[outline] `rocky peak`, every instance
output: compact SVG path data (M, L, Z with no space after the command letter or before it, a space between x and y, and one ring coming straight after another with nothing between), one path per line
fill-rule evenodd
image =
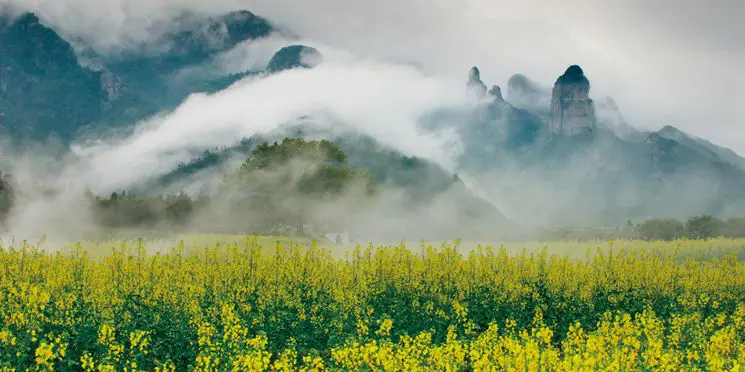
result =
M0 30L0 55L4 64L12 64L8 67L34 74L47 74L67 71L78 67L78 59L71 45L51 29L43 25L34 13L24 13L7 26Z
M246 10L232 12L212 22L213 27L224 27L224 32L227 39L227 45L232 46L246 40L264 37L269 35L273 29L270 23L266 20L257 16L251 12Z
M482 99L486 96L487 92L487 86L481 81L479 68L475 66L470 69L468 78L467 87L469 98L476 100Z
M576 65L571 65L563 75L558 78L552 91L551 107L550 112L549 129L552 134L559 135L574 135L594 131L597 124L596 116L593 102L589 97L590 84L582 69Z
M481 81L480 78L480 70L477 68L479 67L473 66L469 71L469 81Z
M119 98L121 86L116 83L116 78L112 75L103 76L101 72L94 71L80 65L77 55L71 45L56 32L45 26L35 14L25 13L0 27L0 108L3 124L9 132L20 137L33 138L45 137L52 133L61 138L69 138L74 135L76 130L94 121L109 104Z
M268 21L246 10L233 12L217 17L206 18L193 14L187 14L176 21L178 25L175 32L165 34L157 44L169 46L153 55L153 62L162 69L174 70L189 65L201 64L216 54L230 50L243 41L267 37L274 29ZM124 63L132 62L125 58Z
M503 98L501 89L499 86L495 85L489 90L488 94L496 100L494 101L503 102L504 102L504 98Z
M550 94L537 83L522 74L515 74L508 79L507 92L507 100L516 107L524 109L529 109L545 111L549 104L549 100Z
M581 67L577 65L572 65L568 67L564 74L557 79L557 84L577 84L585 86L589 89L589 81L586 77Z
M323 62L323 57L317 49L301 45L292 45L280 49L272 58L268 64L267 71L271 73L275 73L290 69L301 68L312 68Z

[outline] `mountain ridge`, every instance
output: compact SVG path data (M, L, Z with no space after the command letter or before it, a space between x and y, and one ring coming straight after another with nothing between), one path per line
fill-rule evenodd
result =
M552 91L520 74L513 75L508 81L506 99L498 85L488 88L477 66L470 70L465 90L477 103L474 109L442 110L424 121L423 129L434 131L449 127L442 118L454 118L458 125L454 128L466 146L459 158L459 171L496 177L478 184L488 185L493 199L518 214L521 208L557 221L563 215L584 208L591 211L581 218L592 220L601 214L614 222L627 218L658 214L732 213L745 197L737 188L745 189L745 159L732 151L667 125L658 131L641 131L628 124L611 98L592 99L589 93L590 80L579 65L571 65L556 80ZM217 55L245 41L266 37L278 31L271 22L248 11L238 11L215 17L184 16L179 26L159 40L168 47L158 53L143 53L145 46L115 57L94 56L95 68L83 66L70 43L30 13L0 23L0 126L8 137L27 137L37 140L56 135L68 141L86 133L120 128L157 113L173 109L194 92L217 92L246 76L278 72L288 68L313 68L302 57L319 52L301 45L288 45L279 50L265 70L243 72L231 75L202 77L176 84L173 77L176 72L189 67L205 65ZM547 203L550 212L531 204ZM514 177L515 182L499 179L500 171L503 178Z

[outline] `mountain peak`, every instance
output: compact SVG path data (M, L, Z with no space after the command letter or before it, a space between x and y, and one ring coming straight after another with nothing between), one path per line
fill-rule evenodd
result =
M468 93L471 98L475 100L479 100L485 97L487 93L487 86L481 81L480 74L478 67L474 66L469 71L467 86Z
M489 95L495 98L495 100L500 102L504 102L504 97L503 99L502 91L500 87L496 85L494 85L488 92Z
M567 68L564 74L560 76L557 80L556 84L585 84L589 85L589 81L585 75L583 69L578 65L572 65Z
M232 20L238 22L246 21L247 20L252 18L257 17L255 14L248 10L243 9L245 10L240 10L232 11L226 14L226 15L222 17L227 20Z
M40 20L36 14L31 12L27 12L22 14L18 17L15 19L14 24L19 25L17 26L30 25L39 24Z
M571 65L562 76L558 78L553 89L550 113L549 129L552 134L573 135L580 134L586 132L591 132L595 129L597 120L593 102L589 97L590 84L583 71L578 65Z
M0 55L6 54L7 58L4 62L9 63L15 60L18 69L40 74L52 72L68 71L78 67L78 61L77 56L71 45L53 30L42 24L38 16L33 13L23 13L12 21L11 25L0 32L0 44L4 48L0 51Z
M659 132L664 133L668 133L673 134L673 133L677 134L678 133L683 133L680 130L670 125L666 125L662 128L661 128Z
M508 81L508 94L515 92L521 94L521 95L526 93L535 92L539 90L536 83L532 81L526 76L518 73L511 76Z
M548 108L548 102L551 94L537 83L522 74L514 74L509 78L507 85L507 101L519 108L526 109L538 110L542 111Z
M469 80L479 80L480 82L480 71L478 67L476 66L475 66L471 68L469 72Z
M272 73L280 72L286 70L297 68L311 68L323 62L323 57L317 49L302 45L292 45L280 49L272 58L267 66L267 70Z
M219 18L214 24L224 24L226 28L227 36L229 40L228 46L231 47L240 42L251 39L255 39L267 36L272 32L273 28L268 21L247 10L240 10L231 12Z

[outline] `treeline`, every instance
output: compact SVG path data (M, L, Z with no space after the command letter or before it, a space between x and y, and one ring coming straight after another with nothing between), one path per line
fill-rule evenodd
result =
M225 175L214 195L193 198L184 193L161 196L143 196L124 191L102 196L87 192L83 198L96 226L116 228L139 228L165 230L180 230L187 227L194 232L217 233L272 234L278 231L294 231L290 234L305 235L305 226L326 226L332 229L345 219L345 208L354 209L368 201L378 192L370 172L349 167L346 153L337 145L326 140L308 141L298 138L286 138L280 143L258 145L240 168ZM24 188L15 184L12 179L0 175L0 220L6 221L15 204L14 195ZM321 216L314 213L321 207L332 204L338 213L325 213ZM62 191L44 190L51 196ZM214 161L207 156L205 161ZM157 194L156 189L148 194Z
M650 241L669 241L679 239L738 238L745 238L745 217L730 218L725 220L716 218L710 215L694 216L684 221L670 218L654 218L635 224L629 221L623 226L614 227L573 229L569 228L542 231L538 233L538 239L542 241L579 241L625 239L631 240L636 239Z
M146 228L158 226L165 228L174 229L183 227L189 222L196 210L208 203L207 198L192 199L189 195L182 193L176 195L156 196L140 196L124 191L119 193L114 192L108 197L95 196L88 194L89 199L92 203L92 210L95 221L102 226L106 227L127 228Z
M702 239L719 237L734 238L741 238L745 237L745 217L730 218L726 220L721 220L710 215L694 216L685 221L681 221L676 219L651 219L643 222L637 225L627 224L627 229L634 233L635 237L645 240L673 240L682 238L697 239Z

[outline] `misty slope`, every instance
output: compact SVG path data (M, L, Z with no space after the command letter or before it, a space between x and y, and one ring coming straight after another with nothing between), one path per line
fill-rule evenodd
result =
M677 142L695 151L704 157L713 161L719 160L724 161L740 169L745 170L745 158L738 155L732 150L718 146L706 140L687 134L672 126L666 126L657 132L660 136Z
M745 160L732 152L667 126L658 132L641 132L628 125L613 101L605 98L597 105L587 98L587 93L560 76L552 95L521 74L510 79L508 96L515 104L505 102L498 87L493 87L475 111L462 113L462 124L458 129L465 148L459 160L463 171L476 175L480 184L489 186L490 197L508 216L521 220L552 224L575 225L622 224L625 220L667 216L683 218L702 213L721 215L737 214L745 204L745 175L742 165ZM574 135L551 133L549 122L560 115L553 110L559 99L565 99L568 119L589 127L586 133ZM585 113L586 101L593 105L595 112ZM589 84L584 80L576 80L582 84ZM447 122L440 117L433 120Z
M35 14L27 13L14 17L6 15L0 16L0 127L9 138L41 140L52 134L67 142L82 134L99 134L109 130L129 129L133 123L157 113L174 109L192 93L220 91L246 76L264 73L263 69L226 75L218 71L211 65L217 56L232 49L242 42L266 37L277 31L268 21L246 10L232 12L219 17L206 18L194 15L186 15L174 21L171 29L158 40L145 43L125 52L111 55L100 55L84 45L79 47L86 58L83 64L70 43L54 30L44 25ZM274 72L304 64L299 59L301 54L318 55L314 49L301 46L291 46L278 51L267 68Z
M109 109L118 98L118 86L110 73L103 71L94 71L81 66L71 45L52 30L42 25L34 14L25 14L15 19L0 19L0 127L8 136L44 139L52 133L66 140L74 137L78 128L94 120Z
M234 169L249 156L252 150L261 143L278 141L287 136L311 139L328 138L340 145L347 154L350 167L367 170L372 174L374 181L388 196L392 195L397 200L391 210L399 219L402 214L418 220L416 225L438 226L443 239L452 234L459 236L467 231L474 236L491 236L504 230L509 223L502 213L486 201L475 196L457 176L453 175L431 162L420 158L407 156L384 146L371 137L351 132L334 133L306 124L286 128L277 132L254 136L243 140L240 145L207 152L180 166L175 170L162 176L155 184L147 185L146 190L180 190L185 183L190 185L210 177L217 183L223 174ZM415 235L415 231L401 231L392 236L403 237L407 232ZM427 231L427 236L433 236L438 229ZM396 229L390 228L379 233L390 233ZM207 193L214 183L201 190Z
M506 100L499 86L486 87L476 67L469 72L467 93L475 102L468 107L444 108L422 119L422 126L433 131L455 129L462 144L459 173L474 179L504 213L519 220L556 224L612 224L655 216L686 217L707 212L720 215L737 214L745 204L745 159L731 151L667 126L655 133L633 129L611 98L590 99L590 83L579 66L572 66L557 80L552 89L518 74L509 79ZM243 43L279 32L270 22L246 10L209 18L186 14L177 20L162 38L116 55L100 55L87 51L83 65L69 42L29 13L13 19L0 18L0 128L9 138L42 139L53 134L68 142L81 136L129 129L141 119L174 109L193 92L218 92L247 76L279 72L290 68L311 67L323 57L314 49L295 44L279 49L265 69L224 76L214 65L215 58ZM466 212L488 204L475 199L463 184L435 165L382 147L369 137L333 136L350 155L351 164L371 171L377 182L403 190L416 207L432 203L441 194L464 206ZM160 183L173 190L188 184L198 190L210 188L210 179L230 168L254 146L259 137L247 140L239 146L206 153L163 177ZM503 218L495 208L480 212Z
M109 56L94 56L100 63L106 66L124 82L130 95L130 100L124 104L116 117L112 115L105 118L109 125L129 123L164 110L176 107L191 93L203 91L219 91L247 75L246 73L224 76L213 73L205 73L199 68L211 62L216 56L233 48L241 42L267 37L275 30L268 21L248 11L236 11L223 16L205 19L200 17L188 15L176 21L172 30L156 41L141 45L135 49L119 55Z

